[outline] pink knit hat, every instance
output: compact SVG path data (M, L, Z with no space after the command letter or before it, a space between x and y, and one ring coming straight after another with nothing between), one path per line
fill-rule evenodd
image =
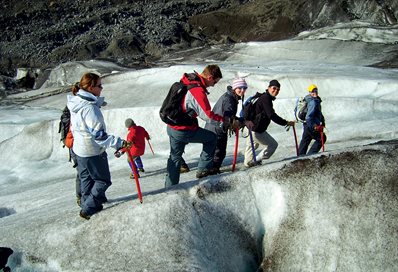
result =
M232 85L232 89L235 90L237 88L247 88L248 86L245 80L246 79L241 78L237 78L233 80Z

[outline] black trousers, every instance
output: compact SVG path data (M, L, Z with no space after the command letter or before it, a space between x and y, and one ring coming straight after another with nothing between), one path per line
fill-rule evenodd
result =
M322 141L320 132L316 131L313 130L313 128L309 128L306 123L305 125L304 123L304 129L303 133L302 138L299 145L299 156L306 155L317 154L322 147ZM310 149L307 154L308 147L313 139L315 141L312 145ZM325 143L327 138L324 132L323 134L324 143Z
M226 156L226 152L228 139L228 134L226 133L218 133L217 136L217 143L213 160L213 167L216 168L220 168L222 164L222 163Z

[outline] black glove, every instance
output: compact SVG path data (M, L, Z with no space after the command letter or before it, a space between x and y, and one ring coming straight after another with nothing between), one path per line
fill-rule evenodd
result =
M253 130L254 124L252 121L247 120L245 121L245 125L251 132Z
M227 116L224 116L223 119L222 127L225 132L230 128L231 124L231 118Z
M232 119L230 126L230 129L235 132L237 130L241 128L242 126L241 122L240 122L239 118L235 117L230 118Z

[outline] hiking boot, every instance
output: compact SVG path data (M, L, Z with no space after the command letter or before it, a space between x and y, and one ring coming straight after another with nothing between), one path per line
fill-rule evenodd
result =
M260 161L255 161L257 162L251 161L246 165L244 165L248 168L249 168L260 165L263 163Z
M180 171L180 173L186 173L190 171L190 170L187 164L183 163L185 164L181 164Z
M212 175L220 174L221 172L219 167L214 167L210 170L211 174Z
M90 218L90 216L84 213L83 210L80 210L79 216L84 219L87 220L91 219Z
M215 175L220 173L220 172L219 168L213 168L209 169L205 169L197 172L196 174L196 178L200 179L201 178L211 175Z
M199 178L203 178L207 176L208 176L208 170L201 170L203 171L198 171L196 174L196 178L201 179Z
M140 172L144 173L145 172L144 168L138 168L137 171Z

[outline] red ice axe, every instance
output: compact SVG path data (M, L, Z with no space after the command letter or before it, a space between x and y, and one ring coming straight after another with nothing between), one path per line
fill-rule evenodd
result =
M235 169L237 158L238 145L239 139L239 128L237 128L235 132L236 136L235 143L234 154L232 168L232 173Z
M151 144L149 140L147 138L147 141L151 150L153 155L154 155L154 152Z
M128 157L128 158L130 161L131 162L130 165L134 174L134 177L136 185L138 196L141 204L143 202L142 197L141 188L140 190L140 185L138 177L138 172L136 166L129 149L128 148L126 152Z

